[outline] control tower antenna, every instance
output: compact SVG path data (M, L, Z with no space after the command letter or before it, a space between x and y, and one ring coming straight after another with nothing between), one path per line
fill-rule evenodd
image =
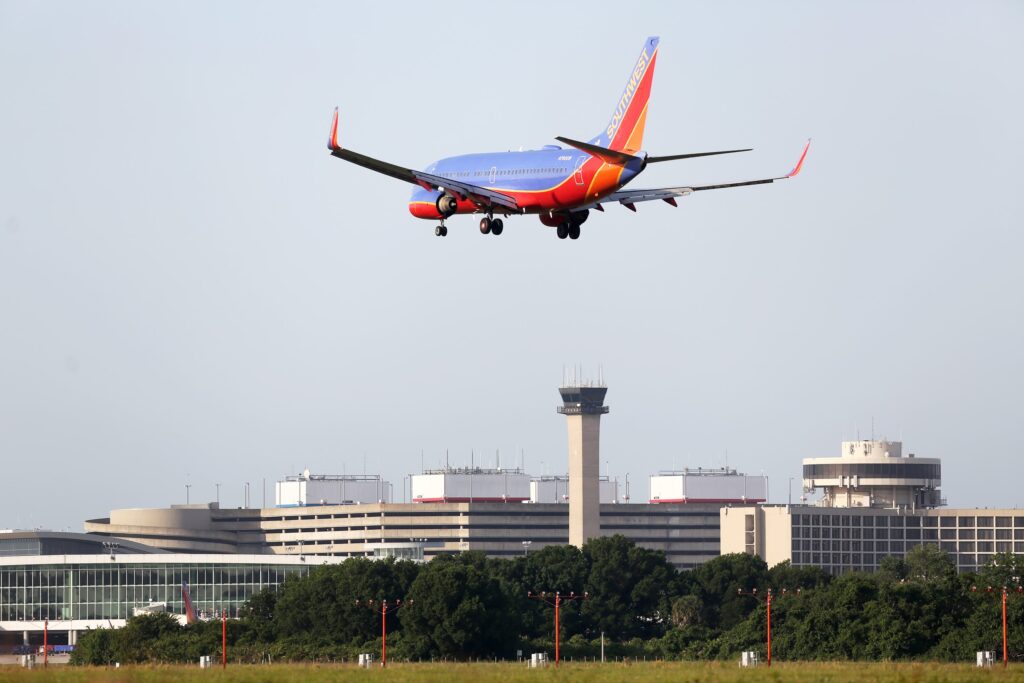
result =
M557 407L557 412L566 416L568 436L569 476L569 543L581 548L588 539L600 536L600 512L599 479L600 456L599 447L600 416L610 411L604 402L607 389L600 380L596 386L577 377L572 378L569 385L564 385L558 389L564 405Z

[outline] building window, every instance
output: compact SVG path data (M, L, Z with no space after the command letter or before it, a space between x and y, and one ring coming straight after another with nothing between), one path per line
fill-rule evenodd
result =
M977 527L991 527L993 524L993 517L989 516L981 516L977 518Z
M958 526L962 528L963 527L971 527L975 526L975 518L971 516L962 516L958 518Z
M1012 526L1012 521L1011 517L1007 516L1001 516L995 518L995 525L998 527L1008 527Z

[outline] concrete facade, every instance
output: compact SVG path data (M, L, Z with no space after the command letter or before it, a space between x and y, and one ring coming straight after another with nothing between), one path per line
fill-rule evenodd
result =
M744 552L760 556L771 566L787 560L795 566L820 566L827 572L835 574L851 571L876 571L885 556L903 557L917 545L934 545L948 553L960 571L975 571L991 562L996 553L1024 554L1024 509L940 508L921 510L866 508L835 508L801 505L797 506L747 506L723 507L720 513L722 554Z
M587 540L601 535L599 475L600 467L600 416L610 410L603 403L608 388L601 386L565 386L558 389L564 403L557 410L566 416L568 433L569 477L569 544L581 548Z
M203 552L346 557L374 557L383 543L422 542L425 559L466 551L481 551L493 557L511 557L552 545L565 545L569 540L569 504L487 503L398 503L394 504L339 505L296 508L220 509L211 504L184 516L174 509L116 510L107 518L86 521L85 528L91 534L121 538L176 552ZM599 506L600 527L605 534L621 534L644 547L665 552L668 560L681 569L696 566L719 555L719 504L615 504Z

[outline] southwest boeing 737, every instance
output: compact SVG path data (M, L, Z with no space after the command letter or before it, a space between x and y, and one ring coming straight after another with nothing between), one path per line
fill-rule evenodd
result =
M536 214L544 225L556 228L558 239L579 239L581 226L593 210L604 211L603 204L616 202L635 212L638 202L660 200L677 207L675 199L700 191L770 183L798 175L811 142L807 143L795 167L785 176L713 185L695 185L650 189L623 189L651 163L748 151L742 149L651 157L641 149L658 48L659 37L647 38L609 122L598 135L586 142L556 136L568 149L549 144L539 150L461 155L442 159L421 171L383 162L342 147L338 139L338 112L336 108L327 145L333 156L418 186L413 192L408 208L415 217L440 221L434 235L447 236L446 219L456 214L483 214L479 224L481 234L501 235L504 226L501 218L516 214Z

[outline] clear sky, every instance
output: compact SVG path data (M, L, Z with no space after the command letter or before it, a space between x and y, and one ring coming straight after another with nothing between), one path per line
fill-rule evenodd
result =
M212 499L219 481L223 505L239 506L246 480L259 504L261 482L299 471L384 473L401 499L402 476L450 457L452 463L512 462L521 449L531 473L566 471L565 420L554 413L563 366L602 367L610 389L602 436L602 470L631 480L634 501L647 497L647 475L671 467L728 465L771 476L771 498L781 502L804 457L837 455L842 438L902 437L905 451L943 459L945 495L954 506L1023 506L1024 351L1024 172L1024 5L1018 2L716 3L266 3L0 2L0 527L71 528L115 508L166 504ZM606 123L646 35L662 36L644 144L653 155L754 146L750 154L658 164L633 183L636 188L738 180L788 172L807 137L815 138L801 177L779 184L699 194L673 208L659 202L592 215L579 242L560 241L534 217L512 217L500 238L479 235L474 217L455 217L444 240L406 210L410 186L331 158L324 146L333 106L340 106L342 144L395 163L420 167L449 154L538 147L561 135L585 140Z

